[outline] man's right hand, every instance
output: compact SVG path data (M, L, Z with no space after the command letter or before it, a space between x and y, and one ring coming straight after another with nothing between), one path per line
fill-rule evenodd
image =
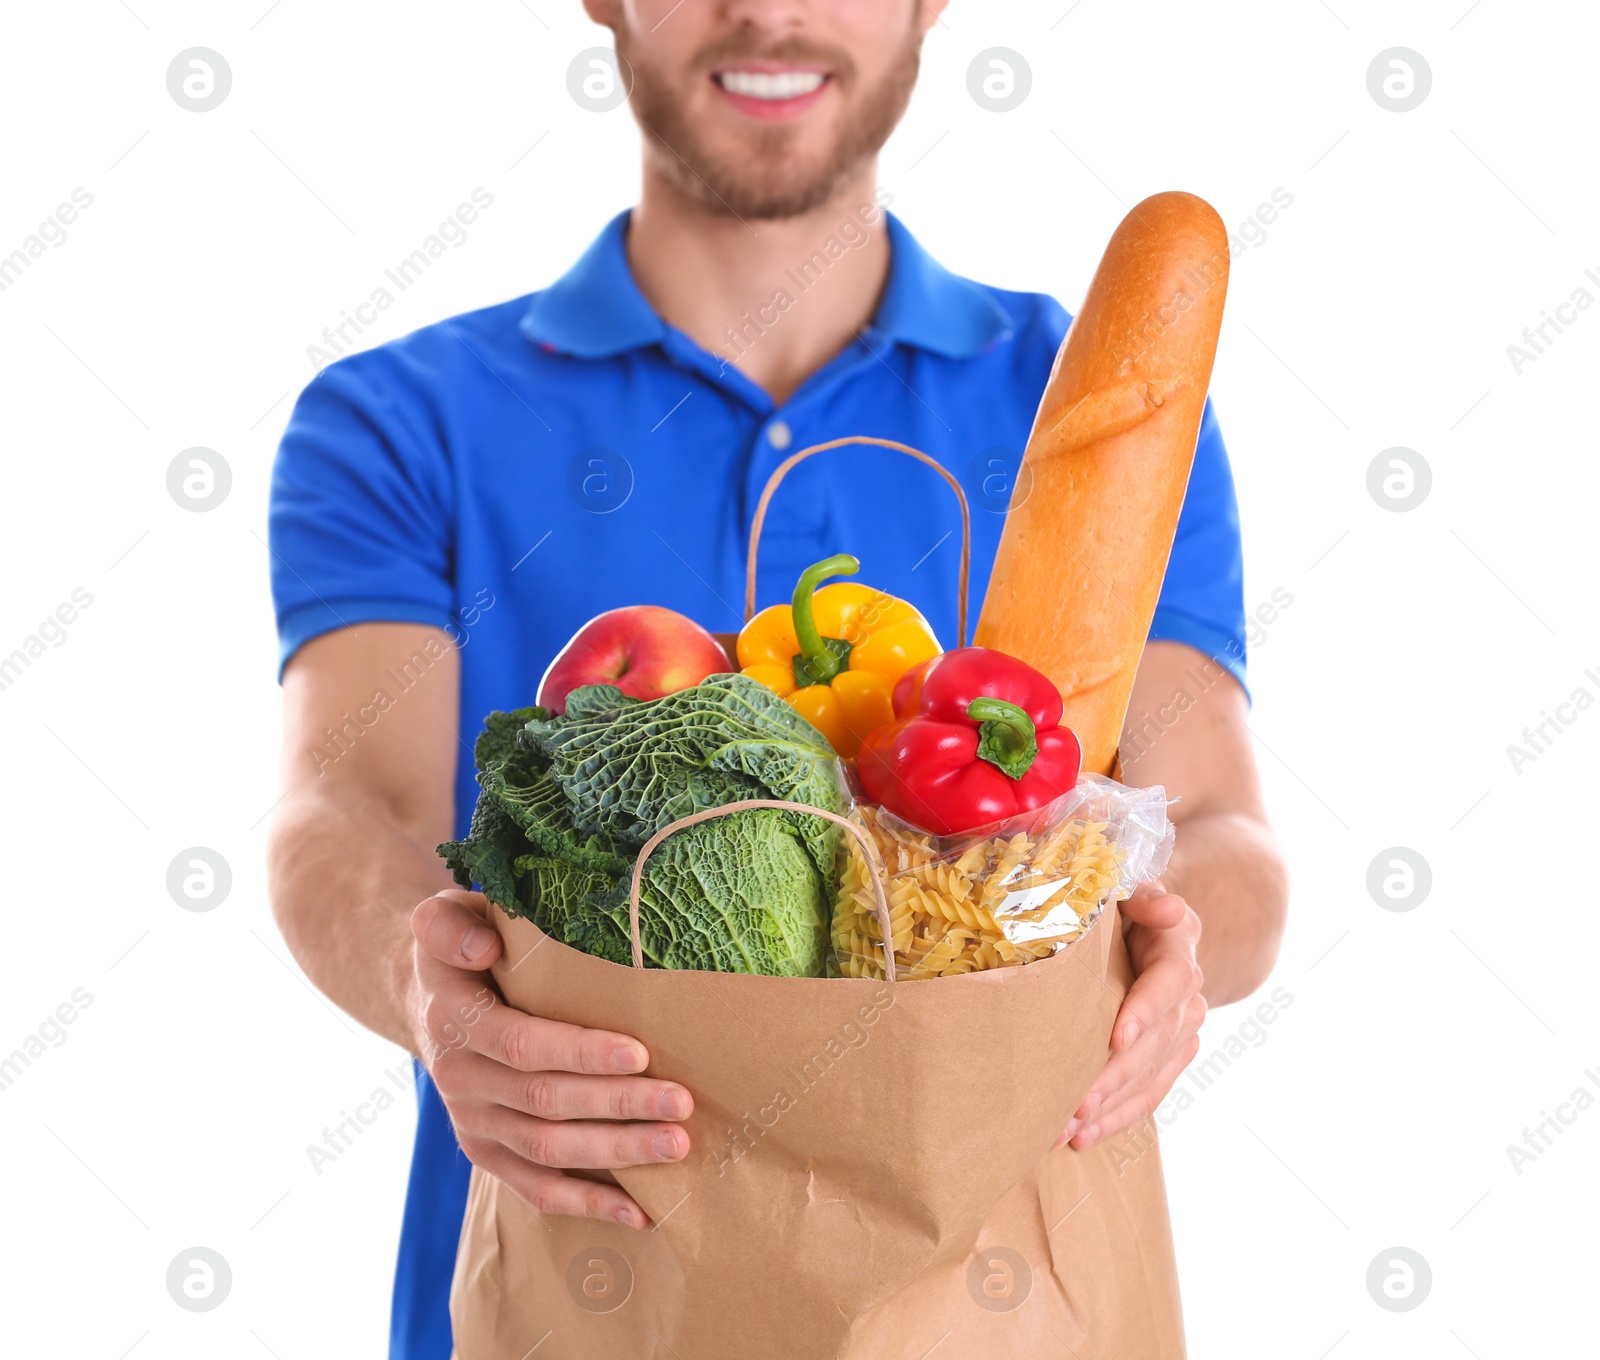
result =
M620 1188L565 1174L565 1169L611 1169L681 1160L689 1151L688 1133L674 1122L690 1115L693 1099L682 1085L636 1075L649 1063L646 1049L632 1037L534 1017L504 1004L485 970L502 954L501 936L487 924L488 905L483 895L451 889L422 901L412 913L415 978L411 1011L416 1047L450 1115L461 1147L472 1162L497 1177L538 1212L610 1220L641 1229L650 1225L645 1212Z

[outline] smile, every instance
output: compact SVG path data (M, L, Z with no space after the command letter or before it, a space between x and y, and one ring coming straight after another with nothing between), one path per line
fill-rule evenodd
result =
M777 102L804 97L818 91L828 78L825 73L813 71L760 72L748 70L732 70L717 73L713 78L727 94L768 102Z

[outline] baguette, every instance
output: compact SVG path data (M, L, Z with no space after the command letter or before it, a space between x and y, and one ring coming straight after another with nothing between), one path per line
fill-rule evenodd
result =
M1021 658L1052 678L1065 699L1065 724L1080 737L1084 771L1112 772L1128 701L1162 584L1197 442L1222 318L1229 266L1227 230L1209 203L1188 193L1170 192L1150 197L1133 209L1116 230L1058 354L1029 438L973 641Z

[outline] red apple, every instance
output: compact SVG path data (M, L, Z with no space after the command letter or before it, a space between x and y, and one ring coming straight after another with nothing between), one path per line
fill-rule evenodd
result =
M578 686L599 683L613 684L630 696L646 701L696 685L711 674L733 670L725 650L708 631L684 615L660 606L640 605L608 610L586 623L553 660L540 683L537 702L554 713L563 713L567 695Z

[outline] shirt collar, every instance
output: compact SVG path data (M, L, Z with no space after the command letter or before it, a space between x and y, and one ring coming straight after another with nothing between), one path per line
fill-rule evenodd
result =
M889 339L954 359L970 358L1012 333L1012 317L989 290L942 267L921 245L898 218L886 212L891 252L889 279L872 326Z
M582 358L604 358L664 341L669 329L637 287L626 259L625 239L630 213L626 210L612 219L568 272L544 290L532 295L520 330L534 343ZM971 357L1012 333L1012 317L988 290L945 269L926 252L898 218L885 212L891 250L890 276L871 328L881 337L955 359Z
M668 329L637 287L626 258L625 239L630 212L626 210L611 219L581 257L561 278L532 297L520 328L535 343L582 358L602 358L663 341Z

